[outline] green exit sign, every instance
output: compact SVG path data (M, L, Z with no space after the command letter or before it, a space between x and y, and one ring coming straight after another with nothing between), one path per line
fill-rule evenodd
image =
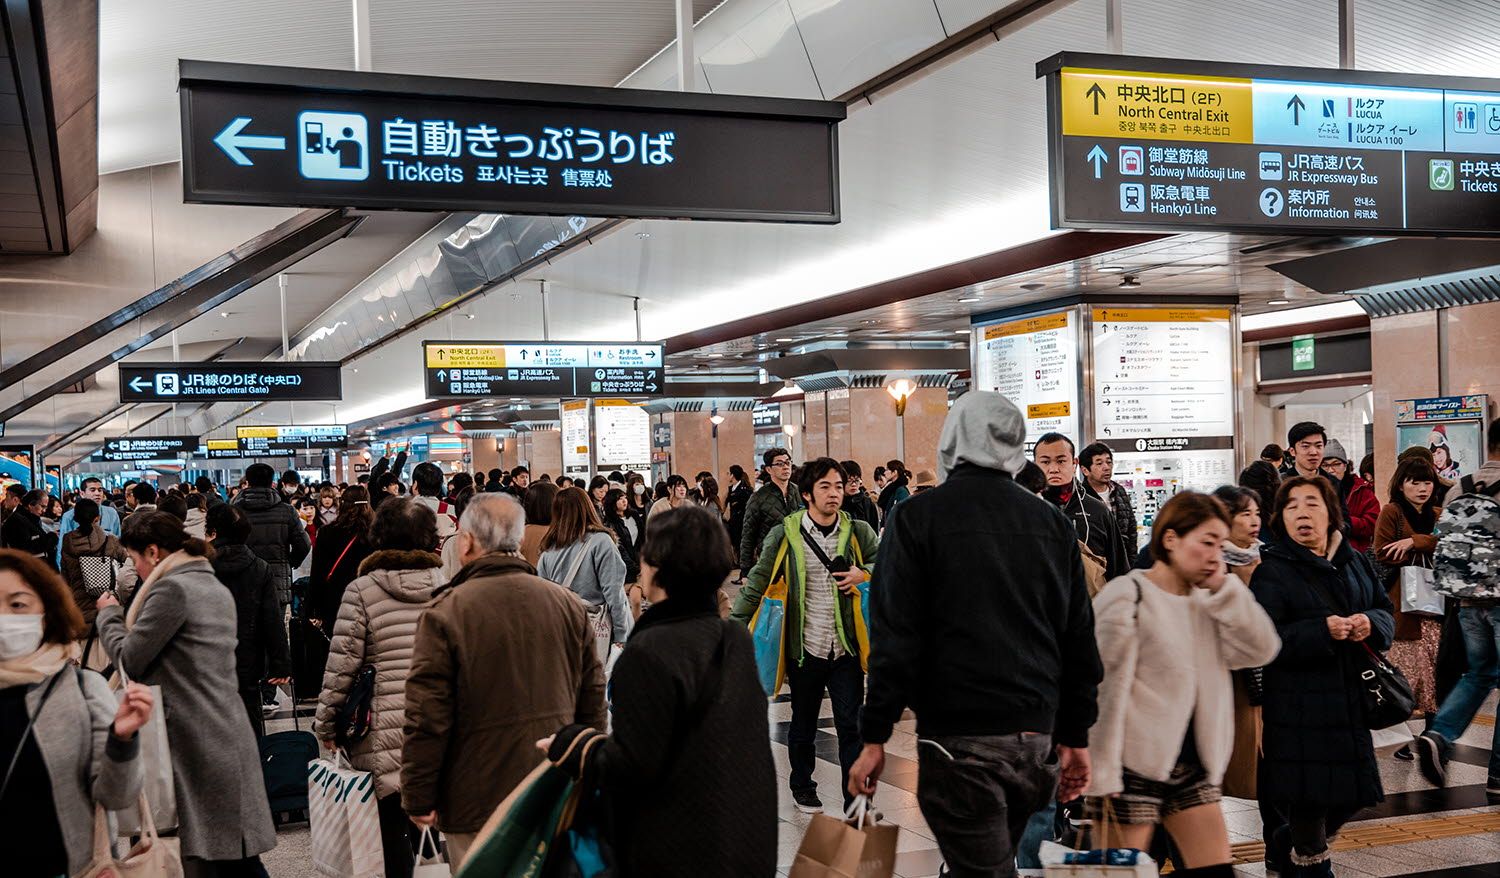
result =
M1292 355L1293 371L1306 371L1315 369L1315 339L1312 335L1295 336L1292 342Z

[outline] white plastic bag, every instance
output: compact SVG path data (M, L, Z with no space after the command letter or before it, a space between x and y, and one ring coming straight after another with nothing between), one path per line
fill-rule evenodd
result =
M351 769L341 751L336 751L333 761L320 758L308 764L308 794L312 863L315 874L335 878L384 878L384 854L379 828L375 783L371 773Z
M1400 569L1401 595L1401 612L1411 614L1441 617L1444 612L1445 598L1436 591L1434 571L1430 567L1410 565Z
M139 758L143 776L141 800L150 802L152 821L159 832L177 829L179 822L174 783L174 773L164 713L164 698L161 686L149 686L153 697L153 707L147 722L139 731ZM117 813L117 835L121 837L144 835L138 806L133 805ZM122 700L125 692L123 682L116 695Z
M431 827L423 827L417 851L413 878L449 878L450 867L438 844L436 834ZM432 856L426 856L430 848Z

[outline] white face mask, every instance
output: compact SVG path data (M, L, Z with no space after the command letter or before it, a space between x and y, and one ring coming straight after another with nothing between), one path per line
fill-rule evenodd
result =
M43 616L39 614L2 614L0 618L0 661L8 661L23 658L35 652L41 645L43 633Z
M644 494L646 489L644 484L636 484L633 490L636 495L640 495Z

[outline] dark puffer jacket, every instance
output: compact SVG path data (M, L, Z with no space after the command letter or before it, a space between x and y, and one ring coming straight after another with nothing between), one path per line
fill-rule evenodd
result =
M772 481L765 484L753 494L747 504L741 535L738 558L742 575L754 565L767 534L790 514L804 506L796 486L789 483L785 495Z
M265 678L288 677L292 672L289 648L270 567L244 545L215 542L214 574L234 595L237 620L236 670L240 690L253 689Z
M1327 617L1364 613L1372 623L1368 646L1379 653L1390 647L1394 625L1391 603L1365 558L1340 536L1331 560L1318 556L1279 533L1267 542L1250 588L1275 624L1283 645L1277 659L1264 670L1263 759L1259 776L1259 796L1270 802L1365 806L1384 800L1370 732L1364 726L1359 696L1350 681L1364 648L1358 643L1334 641L1327 628ZM1323 591L1338 599L1342 605L1330 608Z
M299 566L311 550L311 541L298 515L291 505L284 501L275 488L248 487L239 494L234 502L248 517L252 526L252 535L246 542L251 551L269 566L274 578L279 602L284 605L289 602L293 570Z

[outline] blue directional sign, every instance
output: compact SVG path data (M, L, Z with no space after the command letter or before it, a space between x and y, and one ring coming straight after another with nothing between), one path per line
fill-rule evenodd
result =
M281 362L225 362L206 363L130 363L119 366L120 402L200 402L243 401L252 402L341 400L341 365L337 362L311 361Z
M839 221L837 125L847 114L843 103L673 92L655 92L180 61L184 197L188 202L828 223Z

